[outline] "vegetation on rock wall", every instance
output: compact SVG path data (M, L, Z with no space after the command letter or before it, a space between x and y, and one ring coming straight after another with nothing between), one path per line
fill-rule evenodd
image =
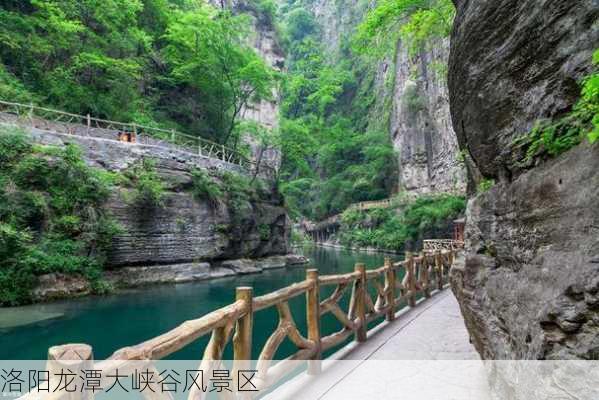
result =
M54 272L82 274L93 282L98 282L99 274L112 238L121 228L101 207L110 194L115 178L112 174L85 166L77 147L70 145L62 149L32 145L23 133L13 128L0 127L0 305L15 305L30 301L30 292L38 275Z
M364 211L350 209L342 214L342 222L339 237L341 243L346 246L369 247L380 249L400 251L405 249L405 245L409 242L417 240L422 238L423 233L429 232L435 229L446 229L451 221L463 213L466 207L465 198L451 195L423 196L411 202L400 202L396 208L380 208Z
M281 175L282 182L281 189L284 194L293 217L306 216L312 219L322 219L329 215L340 212L355 202L387 198L394 187L396 168L394 153L386 130L369 130L365 122L366 112L354 106L360 78L348 55L340 60L333 60L325 52L320 39L320 29L311 12L306 9L301 1L289 1L283 8L283 29L288 55L288 72L283 84L282 118L281 125L281 144L283 156Z
M155 161L145 157L138 165L136 165L125 173L125 177L128 179L127 183L133 190L133 196L128 200L133 204L146 208L161 207L164 205L165 190L163 182L155 169Z
M410 53L414 54L429 45L436 39L448 37L451 31L455 14L455 8L451 0L380 0L368 14L364 21L359 27L354 40L354 46L360 53L377 54L384 53L393 48L398 39L407 45Z
M220 10L200 2L185 0L42 1L38 0L15 1L0 2L0 95L4 100L39 103L81 114L179 129L234 146L238 143L236 139L241 110L248 102L271 96L275 77L273 71L257 54L246 38L252 24L247 14L236 16L227 10ZM258 11L271 12L272 8L263 0Z
M218 202L223 196L223 192L217 182L210 177L204 170L197 169L192 172L192 194L198 199L204 199L209 201L214 207L218 206Z
M156 208L165 207L168 191L167 183L157 170L154 159L144 158L123 173L113 173L87 166L83 160L78 147L70 144L63 148L32 144L26 133L6 125L0 125L0 305L16 305L30 302L33 289L37 283L38 276L51 273L82 276L90 282L93 290L100 293L106 290L101 273L112 245L112 238L124 230L104 207L112 192L119 191L127 202L133 205L132 209L152 215ZM263 180L229 172L220 172L212 176L205 170L194 170L191 174L191 185L186 188L198 201L207 200L218 213L228 213L228 223L215 228L233 241L243 241L248 228L255 230L263 241L272 239L269 225L250 226L249 222L253 219L255 202L280 201ZM179 219L175 222L184 230L187 222Z
M541 158L554 157L581 143L586 137L591 144L599 140L599 73L595 72L582 81L581 97L568 114L557 120L539 120L530 133L515 141L515 145L522 148L525 154L524 159L524 164L530 164L534 159ZM599 49L593 54L593 64L599 67Z

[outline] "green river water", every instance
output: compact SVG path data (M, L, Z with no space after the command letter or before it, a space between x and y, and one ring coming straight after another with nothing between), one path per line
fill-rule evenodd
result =
M305 279L305 266L269 271L257 274L184 284L154 286L101 297L89 297L48 304L0 310L0 360L45 360L50 346L68 343L86 343L92 346L95 359L105 358L121 347L136 344L170 330L186 320L196 318L233 302L236 286L252 286L256 297ZM312 262L308 265L318 268L321 274L334 274L352 271L356 262L363 262L370 268L382 266L385 255L360 253L334 249L313 248L301 250ZM253 345L253 358L257 357L265 342L276 327L278 320L275 308L257 312L254 318ZM174 359L196 360L201 358L208 336L190 345L170 357ZM305 296L299 296L289 302L296 323L301 332L305 334ZM330 314L322 319L321 327L324 335L338 331L341 326ZM291 343L284 342L277 354L278 359L285 357L295 350ZM332 288L322 288L321 296L330 295ZM224 358L231 358L231 350L229 345ZM348 290L342 307L347 310Z

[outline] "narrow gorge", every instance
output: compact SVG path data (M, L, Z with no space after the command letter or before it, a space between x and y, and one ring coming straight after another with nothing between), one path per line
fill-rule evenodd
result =
M99 386L130 371L132 395L144 371L152 394L139 392L145 399L277 399L427 398L540 400L549 399L597 399L599 344L599 0L0 0L0 394L22 400L111 397L88 388L90 378ZM62 383L66 367L79 390L46 389L43 384ZM184 390L165 390L167 378L184 385ZM34 363L46 366L48 379L32 369ZM17 359L29 373L17 374Z
M50 210L36 205L6 212L4 219L28 232L23 238L46 258L35 258L34 269L18 279L32 288L32 297L22 294L25 302L60 298L147 284L200 280L302 264L302 258L291 255L290 239L295 244L305 241L305 224L337 217L335 243L397 252L419 247L423 238L452 235L452 221L464 214L465 163L450 122L446 73L449 48L448 28L417 45L405 37L392 34L380 41L360 36L376 8L363 2L210 0L206 4L132 3L120 15L117 7L85 10L45 7L35 4L3 7L7 34L13 35L15 45L2 48L1 84L6 94L0 117L6 126L15 125L31 140L32 157L47 161L49 149L78 148L90 174L111 175L101 213L115 223L109 244L96 251L93 236L101 233L88 212L80 209L52 209L54 200L46 195ZM36 48L22 57L27 62L11 63L28 40L17 23L31 24L46 60L41 64ZM188 143L170 143L181 133L209 140L209 154L215 147L231 153L211 157ZM8 202L54 189L25 181L16 183L19 192L4 191ZM26 104L37 104L79 115L77 124L55 122L56 113L26 111ZM65 267L63 257L80 256L76 241L90 247L94 266ZM135 122L124 128L90 129L90 115L104 121ZM356 213L351 208L366 201L385 201L392 207ZM118 26L122 45L116 50L103 41L102 35ZM11 173L25 167L14 157L5 163L6 182L12 183ZM229 154L238 154L254 163L248 169L229 162ZM52 15L56 18L55 38L39 27ZM174 132L169 139L152 137L152 127ZM86 50L73 37L78 35L94 44L93 52ZM66 34L66 53L50 50ZM23 216L33 213L43 215L41 225ZM4 279L9 282L16 273L11 261ZM454 12L446 7L442 12L448 25ZM79 26L76 34L67 34L69 23ZM151 38L140 43L136 28ZM57 239L63 249L45 248ZM9 300L11 288L4 303L18 303L24 300ZM77 226L63 227L64 217ZM51 74L38 74L44 68L51 68ZM105 65L117 66L107 73Z

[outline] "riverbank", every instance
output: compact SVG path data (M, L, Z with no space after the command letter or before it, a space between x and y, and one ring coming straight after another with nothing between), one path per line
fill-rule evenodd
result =
M104 296L87 296L0 310L0 360L35 360L46 359L49 346L71 343L85 343L93 347L95 359L104 359L120 348L138 343L163 333L179 325L183 321L196 319L235 301L236 288L245 286L254 288L254 296L261 296L306 279L306 267L269 268L261 273L252 273L185 283L161 284L119 290ZM342 274L354 271L355 263L364 263L368 269L378 268L384 265L384 256L380 254L369 254L317 247L296 252L310 259L309 267L318 269L321 275ZM253 354L259 354L275 327L277 312L274 308L255 313L254 325ZM306 329L306 305L301 296L288 303L298 329L303 333ZM172 358L179 360L193 360L200 356L198 350L207 344L209 337L204 337L194 345L181 350ZM322 322L322 334L330 334L340 329L337 320L324 318ZM276 356L285 358L297 350L291 342L285 340ZM230 359L233 350L227 347L224 358ZM349 301L350 291L345 291L345 301ZM97 328L110 326L110 335L106 330ZM400 261L399 257L390 256L393 261ZM328 295L325 288L321 295Z
M405 253L393 250L380 249L372 247L365 247L345 246L337 243L325 242L310 242L307 246L313 246L329 248L337 249L342 250L355 251L362 252L370 254L383 254L398 255L402 255ZM303 245L294 245L291 247L298 248L303 248Z
M260 273L267 270L305 266L309 262L306 257L294 254L288 254L257 259L239 259L214 262L201 262L167 265L132 267L127 267L104 271L101 281L108 291L160 284L170 284L200 281L233 276ZM39 284L32 290L34 302L46 302L54 300L86 296L92 294L92 284L81 275L69 275L58 273L51 273L39 277Z

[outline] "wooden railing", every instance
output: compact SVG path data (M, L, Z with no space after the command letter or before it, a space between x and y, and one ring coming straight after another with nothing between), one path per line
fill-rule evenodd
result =
M384 199L386 200L373 201L369 201L352 204L348 209L353 210L358 210L363 211L372 209L377 208L388 208L392 207L393 203L393 199Z
M431 239L427 240L423 240L423 247L424 251L449 250L459 250L464 248L464 242L462 241L450 239Z
M262 296L254 297L252 287L237 287L235 302L198 319L187 321L171 331L137 345L118 350L107 360L93 364L92 348L86 345L69 345L53 347L49 351L49 360L58 360L67 357L90 361L96 370L111 371L123 367L125 362L135 360L158 360L168 356L206 335L210 335L200 366L205 375L209 374L214 363L222 359L225 348L232 341L234 360L234 370L239 370L256 355L252 354L252 338L254 314L273 307L278 310L279 324L266 342L257 358L257 388L261 391L273 386L292 370L297 369L297 360L308 360L308 374L319 373L322 353L341 344L353 334L357 342L366 342L368 323L382 317L389 321L394 320L397 308L403 305L414 307L418 296L430 297L433 289L443 289L457 250L423 252L416 256L408 252L404 261L394 263L388 257L381 267L367 270L364 264L356 264L353 272L343 274L319 276L317 269L306 270L306 280ZM305 294L307 331L303 335L296 325L288 301ZM340 322L341 330L322 337L321 323L322 317L329 312ZM296 346L297 352L273 365L278 348L287 337ZM351 286L351 297L346 311L340 304L344 294ZM334 287L332 295L320 300L321 287ZM189 400L203 398L204 393L189 393ZM60 398L54 393L44 399ZM32 392L24 397L30 397L39 393Z
M89 114L85 116L32 105L28 105L0 100L0 112L15 115L19 121L38 128L44 125L43 120L61 124L61 130L69 134L81 136L94 136L94 130L98 129L120 133L134 134L138 142L146 144L170 144L175 145L184 151L197 155L215 159L225 162L235 164L253 172L256 168L260 168L260 173L274 177L275 170L270 166L263 163L259 165L255 162L239 152L231 148L199 137L186 134L176 131L130 123L119 122L91 117ZM116 134L112 140L119 140ZM151 143L149 139L156 143Z
M341 215L344 213L340 213L332 216L324 220L317 223L304 223L304 228L307 232L311 232L316 231L325 230L331 227L338 227L341 222ZM393 199L384 199L386 200L374 201L369 201L365 202L355 203L349 206L346 210L350 210L363 211L369 210L377 208L389 208L393 206Z

